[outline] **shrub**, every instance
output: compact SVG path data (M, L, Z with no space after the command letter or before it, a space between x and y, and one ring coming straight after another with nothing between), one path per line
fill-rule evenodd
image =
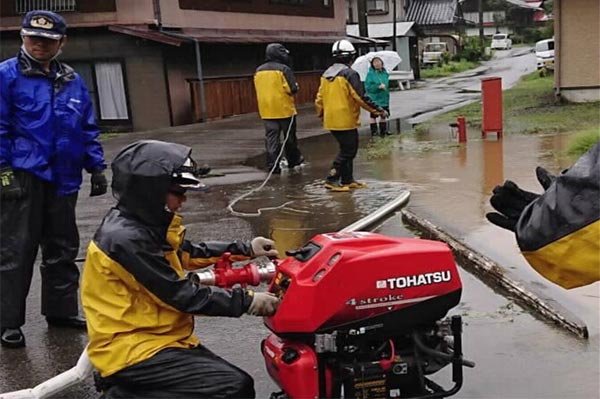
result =
M443 52L441 56L441 63L444 64L449 64L449 61L450 63L452 57L450 53L448 52Z
M478 37L466 37L463 42L463 46L461 50L458 54L458 59L465 59L468 61L475 62L480 60L484 56L485 44L483 46L480 42Z
M568 154L574 157L578 157L582 155L600 141L600 128L596 127L582 132L576 135L572 140L569 145Z

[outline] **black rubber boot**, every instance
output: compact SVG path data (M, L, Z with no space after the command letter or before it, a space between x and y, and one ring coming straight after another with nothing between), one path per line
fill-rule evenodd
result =
M6 328L2 329L1 340L1 346L9 348L17 348L25 346L25 339L23 334L20 328L12 329L14 328Z
M377 135L378 131L378 127L377 123L371 123L370 126L371 136L373 136Z
M390 134L387 129L387 122L379 122L379 133L381 137L383 137Z

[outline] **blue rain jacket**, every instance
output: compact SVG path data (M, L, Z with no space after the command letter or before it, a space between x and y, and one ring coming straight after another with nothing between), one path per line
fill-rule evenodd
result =
M93 107L86 87L81 77L67 65L54 61L51 66L51 74L45 75L34 62L22 52L18 56L0 63L0 167L9 166L16 170L24 170L43 180L54 184L59 195L68 195L77 192L81 186L83 169L89 172L101 171L106 168L102 148L98 140L99 130L95 122Z

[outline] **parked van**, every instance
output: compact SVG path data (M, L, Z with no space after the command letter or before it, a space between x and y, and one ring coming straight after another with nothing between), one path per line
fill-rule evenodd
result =
M538 70L545 66L549 66L553 67L554 63L554 38L539 41L535 44L536 64Z
M512 39L510 39L508 34L500 33L498 33L493 35L491 44L491 48L494 49L502 49L507 50L512 48Z
M426 43L422 54L422 65L435 65L440 63L442 59L442 54L448 51L447 43L443 42L433 42L429 43Z

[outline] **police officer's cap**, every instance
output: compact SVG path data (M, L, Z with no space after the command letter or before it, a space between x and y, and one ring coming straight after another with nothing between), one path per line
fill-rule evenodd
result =
M53 12L44 10L35 10L27 13L23 19L21 33L22 36L33 36L42 37L54 40L61 40L66 34L66 23L63 17Z

